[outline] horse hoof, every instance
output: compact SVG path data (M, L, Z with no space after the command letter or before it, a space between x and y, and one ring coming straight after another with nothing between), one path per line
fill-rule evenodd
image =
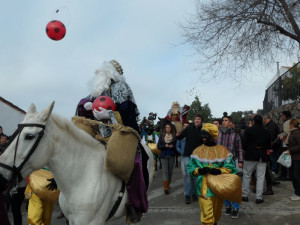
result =
M140 220L140 214L138 210L134 207L132 206L128 206L127 209L131 223L135 224L139 222Z

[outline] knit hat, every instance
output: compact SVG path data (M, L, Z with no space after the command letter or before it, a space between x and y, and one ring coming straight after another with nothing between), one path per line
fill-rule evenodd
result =
M292 116L290 111L283 111L282 114L286 116L288 118L290 118Z
M202 126L202 130L204 130L208 132L213 138L214 139L216 139L218 136L219 131L218 130L217 126L211 123L206 123Z

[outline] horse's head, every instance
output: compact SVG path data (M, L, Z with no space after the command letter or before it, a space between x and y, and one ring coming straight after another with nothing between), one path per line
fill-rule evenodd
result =
M159 120L158 123L161 133L164 129L164 128L167 124L171 126L176 132L176 128L175 127L170 120L166 118L162 118L158 117Z
M15 183L17 179L28 176L32 171L36 170L41 168L47 164L52 153L49 144L46 143L45 138L42 138L44 134L46 135L48 132L46 125L52 111L54 105L54 101L49 107L38 113L34 104L31 104L27 112L23 121L18 126L18 128L11 138L7 147L3 154L0 157L0 191L11 188Z

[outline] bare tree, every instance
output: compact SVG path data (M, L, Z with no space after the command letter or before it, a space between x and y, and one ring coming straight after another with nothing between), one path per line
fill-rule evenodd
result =
M242 71L258 64L268 66L272 63L276 62L278 56L284 54L286 57L295 56L299 48L300 40L299 18L300 10L300 0L208 0L206 1L196 0L196 12L187 19L185 23L180 24L185 38L185 42L193 45L198 55L201 55L201 63L208 66L210 70L218 70L223 66L230 66L232 70L229 75L233 75L232 78L242 78L242 73L232 73L232 71ZM221 74L215 72L213 76L217 77Z

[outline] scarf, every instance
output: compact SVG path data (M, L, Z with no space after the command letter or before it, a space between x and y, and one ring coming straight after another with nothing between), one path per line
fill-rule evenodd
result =
M284 139L284 144L288 145L288 140L290 136L291 132L291 131L299 129L297 128L293 128L291 129L290 130L290 131L287 136L285 140Z
M232 129L229 127L230 128L222 127L221 126L221 131L225 134L231 131Z
M166 132L164 139L165 143L169 144L170 143L172 142L173 138L172 134L167 134Z

